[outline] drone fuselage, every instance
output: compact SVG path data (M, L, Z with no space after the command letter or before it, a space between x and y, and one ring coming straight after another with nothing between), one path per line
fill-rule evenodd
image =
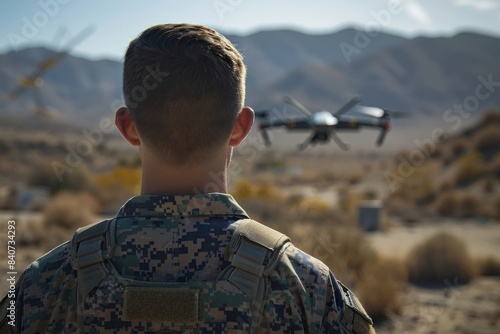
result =
M350 146L343 142L336 134L337 131L356 131L363 127L368 127L380 129L380 134L376 142L379 147L382 144L386 134L391 129L390 116L390 111L385 109L376 107L357 106L362 110L355 110L359 113L367 115L371 117L348 116L344 114L361 101L359 96L354 97L334 113L324 110L312 112L306 108L293 98L286 96L284 102L292 106L303 115L300 117L295 117L284 119L279 119L269 120L267 111L258 111L256 116L264 120L258 125L268 146L270 142L266 129L281 127L291 131L301 131L308 130L312 132L305 142L299 145L299 149L303 150L309 145L317 143L325 143L331 140L335 142L340 148L347 150Z

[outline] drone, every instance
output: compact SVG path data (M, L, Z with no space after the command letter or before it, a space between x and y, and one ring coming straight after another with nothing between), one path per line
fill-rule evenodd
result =
M31 75L25 76L20 76L18 80L19 82L18 86L13 90L5 95L4 99L8 103L12 102L17 99L28 90L32 91L35 104L35 114L40 117L45 117L49 115L44 103L40 92L40 88L43 83L42 76L48 71L54 67L63 60L76 45L80 43L92 33L93 29L94 28L88 27L67 43L65 49L57 52L39 63L35 71Z
M284 99L284 103L293 106L303 116L283 119L270 119L270 110L261 110L255 112L256 118L260 120L259 128L266 146L270 146L271 142L268 129L283 127L290 131L311 130L311 135L297 148L302 151L308 147L320 143L327 143L332 139L342 150L348 150L349 146L340 139L336 133L337 131L348 130L357 130L363 127L380 128L380 133L376 142L377 146L381 146L386 136L387 132L391 130L391 117L407 117L410 113L402 112L398 112L376 107L360 106L361 96L356 95L334 113L324 110L312 112L306 108L296 100L288 95ZM356 113L364 114L370 117L347 116L346 113L356 106Z

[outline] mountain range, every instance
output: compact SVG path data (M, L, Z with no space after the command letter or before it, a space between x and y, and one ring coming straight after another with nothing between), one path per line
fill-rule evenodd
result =
M287 30L265 31L246 36L226 35L242 53L248 68L247 91L247 103L256 109L280 107L283 95L291 95L313 110L327 109L333 111L355 94L362 94L364 104L406 111L436 119L442 118L444 111L453 107L457 103L471 103L479 85L488 80L499 84L490 86L493 91L484 99L478 100L477 113L489 106L500 106L500 38L468 32L449 37L419 37L410 39L382 32L375 34L349 28L334 33L319 35L313 35ZM121 96L121 62L116 60L90 60L70 54L44 75L40 91L45 104L56 109L62 118L77 123L95 124L105 115L110 115ZM30 75L40 63L56 52L42 47L37 47L0 54L0 94L4 95L16 87L20 77ZM27 91L12 103L0 102L0 115L25 115L33 110L33 92Z

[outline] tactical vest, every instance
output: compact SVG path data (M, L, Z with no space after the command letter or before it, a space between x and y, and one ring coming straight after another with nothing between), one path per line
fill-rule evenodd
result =
M250 219L240 220L229 243L229 256L230 266L223 270L215 281L205 282L173 283L139 281L121 277L111 262L115 239L116 218L78 229L72 240L71 266L77 271L77 312L79 327L85 334L111 327L119 328L112 333L127 333L132 330L163 333L188 332L206 333L226 332L249 333L269 332L273 330L262 325L262 313L268 290L268 282L266 278L275 268L290 243L289 238L285 235ZM300 323L304 319L296 319Z

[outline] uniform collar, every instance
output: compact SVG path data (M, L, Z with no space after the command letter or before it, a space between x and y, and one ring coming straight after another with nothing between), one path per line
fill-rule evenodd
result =
M231 195L219 193L211 193L207 194L187 195L144 195L132 197L121 208L116 215L116 217L136 216L137 217L143 216L152 217L163 217L167 216L172 217L201 216L227 216L229 215L242 216L242 218L248 218L247 214L238 204Z

